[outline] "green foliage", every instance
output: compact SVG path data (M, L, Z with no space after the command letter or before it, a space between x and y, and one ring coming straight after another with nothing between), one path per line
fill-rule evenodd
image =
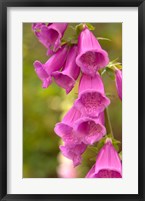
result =
M113 80L115 80L115 74L114 70L108 67L106 67L105 70L108 76Z
M121 70L122 68L122 66L120 62L117 62L118 58L115 59L109 62L110 63L106 66L109 68L115 71L116 68Z
M78 36L84 28L84 24L80 23L82 24L79 24L75 26L76 35Z
M96 38L99 40L103 40L110 41L112 40L108 38L98 37Z
M121 142L115 139L112 139L112 143L117 152L119 152L120 149L118 145L121 143Z
M121 161L122 159L122 150L119 154Z
M103 75L105 73L113 80L115 80L115 73L116 69L122 70L122 66L120 62L117 62L118 58L116 58L116 59L109 62L109 63L104 69L100 70L100 74Z
M85 23L81 23L75 26L76 35L78 36L80 33L84 28L84 26L87 26L90 31L96 30L95 29L95 28L92 24L88 23L83 24Z
M86 23L87 26L90 31L94 31L95 29L95 28L92 24L88 23Z

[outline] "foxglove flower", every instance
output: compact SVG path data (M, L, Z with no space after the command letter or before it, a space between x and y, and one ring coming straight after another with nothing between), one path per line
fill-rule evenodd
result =
M77 139L75 134L74 136L73 126L76 120L77 120L81 117L81 113L74 107L72 107L67 113L62 120L62 122L56 124L54 130L56 134L62 138L65 143L75 144L78 143L78 139Z
M94 76L98 70L106 66L109 62L108 53L104 50L101 47L98 41L91 31L86 28L84 28L84 29L80 34L78 40L78 55L76 59L76 61L77 65L81 67L82 72L89 75Z
M77 119L78 120L80 118L81 114L75 107L72 107L64 117L61 123L57 123L54 130L58 136L60 136L65 143L65 145L64 146L60 146L60 149L63 155L68 158L72 160L75 167L76 166L80 164L82 159L81 158L82 153L85 151L87 146L84 143L80 142L79 141L75 133L74 134L73 126Z
M32 29L39 41L47 48L49 47L47 38L47 34L46 36L42 31L43 27L46 27L47 29L47 25L44 23L33 23L32 25Z
M43 83L43 87L46 88L51 84L52 80L52 74L53 72L61 69L64 64L65 60L66 60L68 48L67 46L64 46L58 50L53 56L51 56L45 64L43 64L39 61L35 61L34 63L34 67L37 74L37 75Z
M67 94L71 91L75 84L75 82L79 75L80 71L80 69L76 64L75 59L76 61L77 51L77 46L73 46L69 51L66 62L64 68L61 72L59 71L55 72L52 74L54 78L56 83L61 87L65 89Z
M74 167L79 165L80 164L81 164L82 159L81 155L83 154L87 147L84 143L79 143L81 144L65 144L64 146L60 146L60 149L63 155L68 158L72 160L73 162Z
M67 23L50 23L47 25L43 23L34 23L32 27L33 31L35 32L35 34L41 43L47 48L48 48L48 53L52 53L57 51L60 46L61 42L61 38L62 38L65 31L67 27Z
M89 144L91 145L100 140L106 133L106 128L104 126L104 113L101 113L98 118L95 118L83 117L76 121L74 125L74 132L77 136L78 139L85 144L89 145Z
M122 100L122 71L118 69L115 71L115 76L116 86L119 98Z
M37 75L42 82L42 88L46 88L50 85L52 81L51 78L47 73L42 66L42 64L40 62L36 61L35 61L34 65L35 71Z
M95 165L93 166L86 176L86 178L121 178L122 176L122 168L121 161L117 152L113 146L111 140L109 139L108 138L106 143L100 151L97 157Z
M79 90L79 96L77 100L75 102L75 107L79 110L80 110L83 115L95 118L93 117L98 117L99 114L104 111L105 108L110 104L110 100L105 96L104 86L101 78L99 74L98 73L93 77L83 74L80 81Z

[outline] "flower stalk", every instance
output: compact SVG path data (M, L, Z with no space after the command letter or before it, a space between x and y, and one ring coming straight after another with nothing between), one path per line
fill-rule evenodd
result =
M110 134L113 139L114 137L113 132L110 119L108 108L106 108L105 111L105 123L107 134Z

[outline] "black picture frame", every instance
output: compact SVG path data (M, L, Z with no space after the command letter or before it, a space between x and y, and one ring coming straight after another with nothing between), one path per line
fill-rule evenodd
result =
M145 101L145 62L144 58L145 54L145 1L143 0L80 0L1 0L0 3L0 200L6 201L11 200L60 200L100 200L104 201L111 200L115 200L126 201L131 200L133 201L138 200L142 201L145 200L145 184L144 186L145 178L145 123L145 109L144 105ZM7 125L7 62L7 7L47 7L53 6L52 7L90 7L138 7L138 24L139 22L138 30L139 36L138 34L139 54L138 52L139 60L138 66L139 78L139 85L138 92L139 90L138 99L138 112L139 110L138 119L139 124L138 137L139 141L138 148L139 146L138 155L139 161L138 166L139 170L138 175L139 180L138 185L138 194L103 194L93 194L77 195L79 194L72 195L36 194L38 195L30 194L25 195L21 194L7 194Z

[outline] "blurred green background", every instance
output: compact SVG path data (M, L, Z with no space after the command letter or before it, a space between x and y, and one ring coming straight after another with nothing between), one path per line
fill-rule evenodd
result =
M60 121L65 112L72 106L74 100L77 96L77 84L73 91L68 95L54 83L48 89L41 89L41 82L36 75L34 70L33 63L35 60L39 60L43 63L47 60L46 49L37 39L32 31L30 23L23 23L23 178L55 178L60 177L59 171L60 163L64 163L64 167L67 167L65 160L59 155L59 146L61 143L60 139L54 132L54 127L56 123ZM122 23L98 23L92 24L95 28L94 34L98 37L108 38L111 40L99 40L102 47L108 52L110 60L118 58L118 62L122 62ZM111 99L111 103L109 107L109 112L114 135L116 139L122 141L122 105L117 95L114 81L106 74L103 77L105 85L106 94L112 94L109 98ZM85 159L82 165L76 169L75 177L84 177L87 172L94 162L93 160L89 160L89 151L87 151L85 155ZM65 34L64 38L69 37L72 33L72 29L68 28ZM65 171L62 165L61 167L61 171ZM77 24L70 23L71 27ZM121 151L121 144L120 149Z

